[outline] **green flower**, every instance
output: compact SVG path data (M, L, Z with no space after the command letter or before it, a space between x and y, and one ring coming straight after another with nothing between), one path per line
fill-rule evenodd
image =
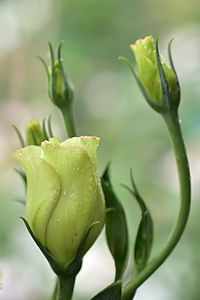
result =
M96 239L104 225L105 211L104 197L101 186L97 166L96 150L99 143L99 138L95 137L75 137L60 143L58 139L52 138L49 142L45 141L39 146L31 146L17 150L13 155L23 166L26 172L27 182L26 218L35 236L39 241L50 253L59 266L64 269L72 262L76 255L81 242L90 225L96 221L101 222L91 230L85 245L84 253L89 249Z
M26 141L27 145L41 145L41 144L45 139L45 137L39 122L38 120L31 120L27 122L26 127Z
M163 91L161 85L161 81L157 62L156 51L154 44L154 40L152 36L148 36L143 39L137 40L135 44L130 45L131 48L135 56L137 66L138 74L139 79L148 96L152 102L158 106L163 107ZM177 81L176 75L173 69L168 67L161 56L160 58L162 67L172 96L173 100L178 102L179 87Z

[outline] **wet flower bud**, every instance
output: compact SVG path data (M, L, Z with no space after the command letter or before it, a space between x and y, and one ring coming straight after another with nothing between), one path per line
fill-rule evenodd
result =
M27 145L41 145L41 144L45 139L45 137L39 122L38 120L31 120L27 122L26 127L26 141Z
M75 137L60 143L58 139L53 138L49 141L45 141L39 146L31 146L17 150L13 155L23 166L26 172L27 182L26 218L36 238L50 253L59 266L64 269L72 262L76 255L80 245L90 225L96 221L100 221L90 232L85 244L84 254L89 249L96 239L100 232L104 224L105 210L104 196L102 190L99 176L97 166L96 150L99 143L99 138L93 137Z
M152 102L158 106L163 106L163 91L161 85L161 80L158 67L156 54L156 50L154 44L154 40L152 36L148 36L143 39L136 40L136 43L130 46L135 56L137 66L138 74L139 79L148 96ZM160 56L161 63L170 91L172 95L173 101L178 101L177 98L179 90L179 85L178 87L176 75L173 69L168 67L163 58Z

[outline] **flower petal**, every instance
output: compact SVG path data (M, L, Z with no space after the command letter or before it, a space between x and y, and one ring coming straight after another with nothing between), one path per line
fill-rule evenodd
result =
M75 256L81 241L92 220L96 203L97 183L91 161L86 151L82 147L68 146L55 146L47 142L43 142L42 146L44 153L44 159L55 168L59 176L61 184L61 193L59 201L52 215L47 228L47 246L50 252L54 253L57 262L63 267L71 262Z
M27 220L30 226L37 238L42 244L44 246L46 246L46 228L52 213L56 205L59 198L60 192L60 183L59 178L57 174L51 165L38 156L39 152L41 155L42 149L39 147L32 146L25 148L21 149L15 152L14 156L24 167L27 179L27 191L26 210L26 214Z

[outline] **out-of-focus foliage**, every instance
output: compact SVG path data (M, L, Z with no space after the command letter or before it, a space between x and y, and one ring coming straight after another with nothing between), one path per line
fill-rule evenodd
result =
M18 167L8 154L20 146L11 125L15 123L22 133L28 119L43 119L51 114L54 134L61 139L65 139L64 125L58 112L48 100L46 74L40 62L35 58L35 54L40 54L48 60L48 51L47 42L51 41L54 46L61 40L65 40L63 47L64 66L75 87L75 109L74 113L79 135L96 135L101 137L101 145L99 149L100 169L103 170L108 161L112 160L112 177L115 190L125 209L129 225L131 239L135 236L140 217L140 213L137 206L119 183L129 183L129 171L132 166L140 189L154 218L155 238L152 256L158 251L167 238L178 210L178 188L175 164L167 134L159 116L147 106L126 66L116 58L121 55L134 59L128 46L138 38L151 34L159 39L162 54L170 38L175 37L172 47L172 52L182 89L182 97L180 115L192 170L193 192L193 201L190 219L185 233L179 245L164 265L137 291L136 300L148 299L161 300L198 300L200 289L198 283L200 264L199 254L200 250L199 230L200 194L199 188L200 176L200 43L200 2L196 0L184 2L180 0L161 1L157 0L116 1L72 0L65 1L47 0L1 0L0 5L0 143L1 148L0 165L1 170L0 177L0 270L3 274L0 298L7 300L33 300L48 299L54 285L54 278L47 264L28 235L19 217L24 215L24 206L12 200L24 198L23 184L11 168ZM88 299L112 282L114 274L114 266L102 238L85 257L83 268L77 281L77 292L75 299L79 300ZM161 215L161 208L166 213Z

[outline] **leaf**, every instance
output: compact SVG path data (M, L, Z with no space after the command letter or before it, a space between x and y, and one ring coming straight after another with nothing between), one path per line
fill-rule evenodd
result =
M20 141L21 146L24 147L26 146L23 138L18 128L14 125L11 126L15 129L15 130L18 137Z
M51 122L51 116L49 116L48 121L48 125L49 137L52 138L53 136Z
M137 272L140 272L146 265L148 261L151 252L153 237L153 224L151 216L149 212L150 211L145 211L142 215L136 238L134 253L135 263L137 270Z
M132 170L131 170L130 174L132 186L132 189L124 185L125 188L134 196L138 203L141 210L141 220L138 228L134 250L134 258L136 270L136 273L139 273L146 265L148 261L151 251L153 240L153 222L149 211L136 186L135 182L133 177Z
M42 122L43 133L46 141L47 139L48 141L48 137L46 129L46 118L44 118Z
M121 204L117 198L112 188L109 175L109 167L107 167L103 175L102 180L102 186L104 193L106 204L107 213L106 214L106 232L107 242L111 253L115 262L115 270L116 268L115 281L121 279L125 270L127 261L128 245L128 231L125 213Z
M133 67L127 58L123 57L122 58L121 56L117 58L125 62L128 66L136 81L144 97L147 102L152 108L158 112L160 112L161 108L152 101L148 95L140 80Z

